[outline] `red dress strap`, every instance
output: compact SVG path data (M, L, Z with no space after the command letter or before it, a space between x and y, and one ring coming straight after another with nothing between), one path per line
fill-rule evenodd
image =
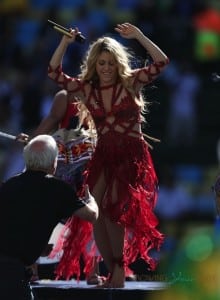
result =
M49 63L48 70L48 74L56 74L53 79L54 80L58 83L58 85L63 87L63 88L69 92L74 93L80 91L82 91L85 95L84 86L84 82L77 78L66 75L62 70L62 66L60 65L53 69L51 65ZM77 86L73 89L70 89L69 87L69 83L72 82L73 80L76 85Z
M134 85L138 83L138 82L144 84L144 85L149 83L153 81L161 72L164 67L169 63L169 59L165 60L167 61L154 62L143 68L141 68L137 71L135 76ZM140 79L140 75L142 72L147 75L147 80L142 80Z

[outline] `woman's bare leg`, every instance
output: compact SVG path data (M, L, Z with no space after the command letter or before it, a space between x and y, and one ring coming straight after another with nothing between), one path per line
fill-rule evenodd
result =
M125 232L124 228L116 223L111 221L106 217L102 213L100 209L98 219L94 225L94 235L97 246L103 258L107 268L111 274L110 278L108 282L104 284L104 287L120 288L124 286L125 278L125 274L123 262L124 236ZM106 185L103 174L102 174L96 184L94 189L93 189L92 193L96 200L99 207L101 202L105 196ZM116 182L113 187L112 196L112 201L115 202L117 201Z
M112 250L113 260L113 268L111 278L109 283L109 287L115 288L119 288L124 287L125 280L124 259L123 255L125 230L122 226L106 218L105 221L108 234ZM115 181L113 186L112 195L112 202L116 204L118 200L119 202L117 191L117 181Z
M100 253L109 272L113 271L112 270L112 258L113 256L111 244L108 234L107 228L106 227L105 218L100 209L99 213L99 217L98 219L93 226L94 234L95 241ZM97 203L99 207L101 202L103 198L105 193L106 185L104 178L104 175L102 174L96 184L92 192L93 195Z
M91 272L88 276L87 279L87 284L92 285L97 285L102 284L106 280L104 276L100 276L99 262L99 258L96 256L94 256L93 259L93 267Z
M97 246L100 252L106 266L110 273L112 270L112 256L113 258L112 247L108 236L108 232L106 229L105 219L99 212L99 217L93 227L94 229L94 235L96 243Z
M124 237L125 231L123 227L117 224L112 222L108 219L106 219L107 230L111 245L113 254L113 268L111 278L108 286L114 288L120 288L124 287L125 279L125 273L123 257L124 241Z

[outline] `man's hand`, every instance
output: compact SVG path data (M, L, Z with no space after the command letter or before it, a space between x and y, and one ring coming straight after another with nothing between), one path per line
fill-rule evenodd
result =
M30 139L29 135L22 133L18 134L16 137L16 141L23 142L21 143L26 143L27 144Z
M89 189L88 185L85 185L85 195L84 199L83 199L85 203L89 203L91 201L95 201L94 197L92 196L89 190Z
M85 206L75 212L75 215L92 223L93 223L98 219L99 213L99 209L97 204L94 198L90 193L88 185L86 185L85 188L85 196L82 201L85 203Z

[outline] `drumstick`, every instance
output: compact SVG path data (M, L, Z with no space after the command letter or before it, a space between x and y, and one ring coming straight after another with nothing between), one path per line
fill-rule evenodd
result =
M0 131L0 136L4 137L9 139L16 140L16 136L10 134Z
M26 143L28 142L28 139L23 139L23 140L16 137L18 136L13 135L0 131L0 137L3 137L17 141L17 142Z
M72 34L71 34L69 29L48 19L47 22L54 26L52 27L57 31L69 37L72 37ZM81 34L77 34L76 37L76 41L81 43L85 42L85 37Z

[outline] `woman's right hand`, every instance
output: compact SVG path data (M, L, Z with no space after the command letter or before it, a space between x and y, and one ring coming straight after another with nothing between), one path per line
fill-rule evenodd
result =
M65 35L65 33L62 38L62 42L69 44L74 42L76 38L77 35L82 33L77 29L79 28L75 27L75 29L70 28L69 31L69 32L72 36L71 38L69 35Z

